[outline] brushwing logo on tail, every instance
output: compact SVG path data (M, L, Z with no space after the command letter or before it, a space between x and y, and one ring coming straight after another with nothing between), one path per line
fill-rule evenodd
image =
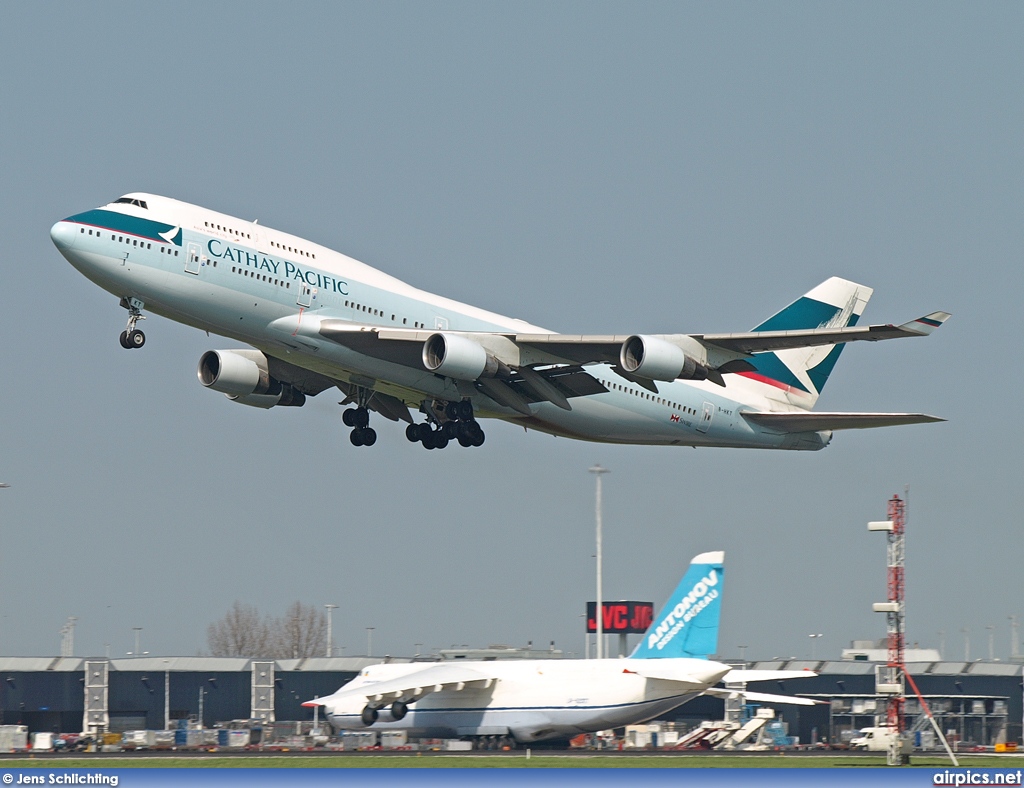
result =
M693 618L720 596L718 586L720 575L713 567L706 576L697 582L689 592L672 608L658 625L648 636L647 648L661 650L675 638Z

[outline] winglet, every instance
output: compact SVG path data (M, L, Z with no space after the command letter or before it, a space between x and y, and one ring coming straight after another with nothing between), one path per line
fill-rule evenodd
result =
M951 317L950 313L939 311L919 318L899 326L900 329L916 334L923 335L929 335Z

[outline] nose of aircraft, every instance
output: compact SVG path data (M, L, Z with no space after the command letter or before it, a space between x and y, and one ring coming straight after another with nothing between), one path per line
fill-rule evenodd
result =
M59 221L52 226L50 233L52 241L59 250L69 249L73 247L78 232L75 226L65 221Z

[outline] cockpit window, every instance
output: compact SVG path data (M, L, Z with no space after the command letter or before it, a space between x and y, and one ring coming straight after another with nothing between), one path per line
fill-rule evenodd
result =
M128 204L143 208L144 209L149 209L146 201L128 197L122 197L114 201L114 204Z

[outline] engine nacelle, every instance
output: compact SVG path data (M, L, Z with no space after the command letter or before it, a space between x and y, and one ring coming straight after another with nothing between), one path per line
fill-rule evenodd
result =
M227 398L236 403L264 409L279 406L302 407L305 403L305 394L287 384L280 384L278 394L253 394L242 396L226 394Z
M620 351L620 365L626 372L652 380L671 381L678 379L704 380L707 376L707 369L690 357L680 348L657 337L641 335L635 335L628 338L623 344Z
M302 406L305 402L305 395L300 391L271 377L268 370L269 364L265 355L258 350L214 350L204 353L200 360L197 371L198 380L206 387L224 394L233 401L254 407L267 408L278 406Z
M492 377L498 372L498 362L479 344L465 337L456 334L435 333L423 345L422 360L426 369L437 374L461 380L474 381L481 377Z

